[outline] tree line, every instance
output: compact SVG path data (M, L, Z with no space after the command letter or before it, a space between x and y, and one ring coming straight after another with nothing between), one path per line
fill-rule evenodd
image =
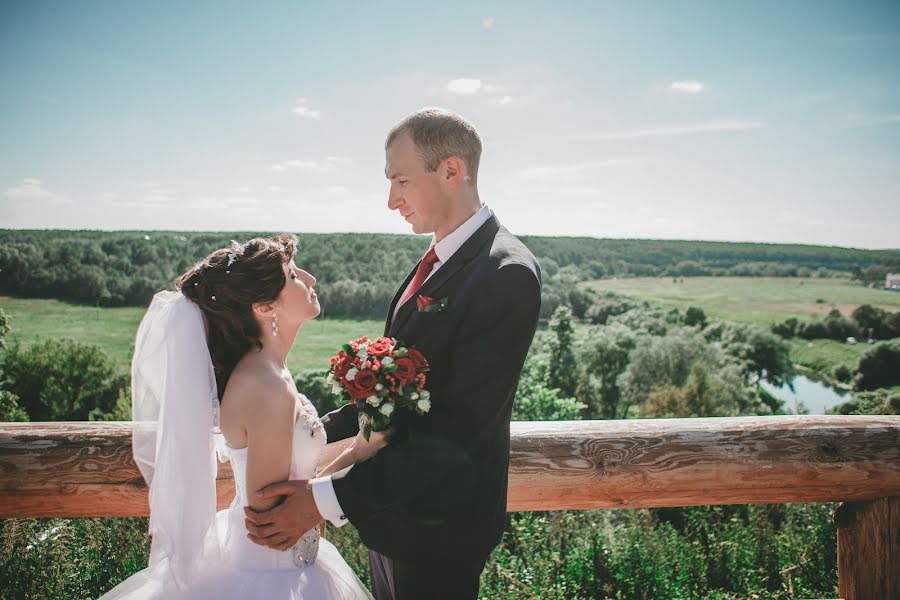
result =
M220 233L133 231L0 230L0 294L56 299L102 306L146 306L154 292L171 287L175 278L211 251L265 233L255 232ZM544 318L548 318L559 304L570 306L579 318L592 302L574 284L580 281L608 277L651 276L718 276L855 277L863 281L883 281L885 272L900 271L900 252L797 245L682 241L636 240L523 236L523 241L538 258L544 273ZM397 287L428 247L429 239L421 236L377 234L301 234L297 262L316 276L327 317L358 318L382 318Z

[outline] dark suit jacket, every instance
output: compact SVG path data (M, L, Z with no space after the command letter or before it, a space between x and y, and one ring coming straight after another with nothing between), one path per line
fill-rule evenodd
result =
M396 303L415 273L413 269L393 300L384 333L420 350L431 364L426 387L431 393L431 411L424 416L395 413L396 438L370 460L355 465L344 478L333 480L336 495L346 515L368 547L394 559L439 559L461 551L466 556L486 556L500 541L505 523L512 405L521 369L537 326L541 298L539 266L531 252L491 216L391 319ZM356 407L349 404L323 417L329 442L356 435L358 429ZM418 312L415 299L419 294L448 300L446 312Z

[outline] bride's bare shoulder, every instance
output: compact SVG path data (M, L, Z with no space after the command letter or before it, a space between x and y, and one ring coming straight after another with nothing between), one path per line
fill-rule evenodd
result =
M235 368L228 380L221 404L223 427L226 420L236 421L245 427L255 421L282 418L293 413L295 409L295 392L292 385L281 376L279 372L264 363L242 360Z

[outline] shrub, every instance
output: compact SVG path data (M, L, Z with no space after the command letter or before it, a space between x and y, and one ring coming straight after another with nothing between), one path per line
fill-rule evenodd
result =
M856 370L857 374L855 385L856 390L871 390L900 384L900 340L895 341L880 342L871 346L861 357Z
M586 405L570 397L561 397L561 390L547 385L548 367L545 362L533 359L529 359L525 362L519 382L513 407L512 419L518 421L549 421L572 420L578 419Z
M29 420L26 412L22 409L18 403L18 398L11 392L0 390L0 422L24 422Z
M855 392L850 400L829 409L829 414L856 415L900 415L900 391L892 391L880 389L874 391L862 392Z
M850 368L843 364L835 366L832 371L832 376L837 380L843 383L848 383L852 378L852 372Z
M295 379L296 386L310 401L316 408L320 416L324 416L326 413L338 408L340 401L340 397L332 393L331 386L326 383L325 378L328 370L314 370L300 373Z
M772 326L772 332L786 339L791 339L796 335L799 322L796 318L789 318L782 323L776 324Z
M66 339L39 341L26 350L17 343L12 344L3 357L3 371L8 384L8 390L18 397L18 403L32 421L56 421L102 419L105 414L121 410L119 401L122 389L127 387L128 375L117 375L114 364L98 346Z
M707 318L704 311L700 308L691 306L685 311L684 321L685 325L692 326L699 326L701 329L706 326Z
M818 321L809 321L811 322L800 323L797 328L796 335L803 339L821 339L829 337L829 332L825 323Z

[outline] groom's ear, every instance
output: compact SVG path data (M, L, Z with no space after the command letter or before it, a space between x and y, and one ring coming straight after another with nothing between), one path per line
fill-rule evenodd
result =
M460 158L456 156L451 156L444 160L443 169L444 180L453 187L457 186L463 183L464 171L465 171L464 166Z

